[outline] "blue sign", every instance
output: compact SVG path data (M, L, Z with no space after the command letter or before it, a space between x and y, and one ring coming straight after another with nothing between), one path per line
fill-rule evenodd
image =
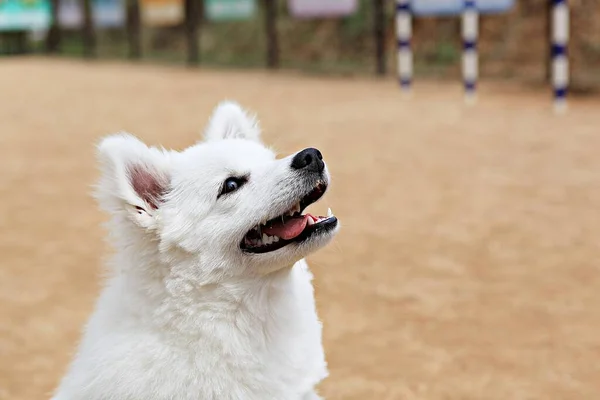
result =
M209 20L216 21L231 21L251 19L253 16L257 7L254 0L204 0L205 14Z
M51 18L50 3L48 0L0 0L0 31L23 30L43 30L49 27Z
M464 9L464 0L412 0L410 6L413 14L419 16L443 16L458 15L462 13ZM509 11L514 6L514 0L477 0L475 1L477 9L480 13L485 14L501 13Z
M125 21L125 5L123 0L92 0L92 15L94 26L102 28L111 28L123 26ZM76 28L83 25L83 13L82 2L79 0L60 0L59 21L61 27L68 28Z

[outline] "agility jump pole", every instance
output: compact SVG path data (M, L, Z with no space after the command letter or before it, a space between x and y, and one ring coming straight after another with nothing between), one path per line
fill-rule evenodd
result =
M411 89L413 70L413 65L411 45L412 25L412 17L410 7L410 0L396 0L396 23L398 64L397 67L399 83L402 91L405 93L410 93Z
M551 35L552 47L552 80L554 96L554 110L559 113L564 112L567 105L566 100L569 81L569 64L567 52L567 48L569 37L569 12L567 0L547 0L552 2L552 31Z
M552 77L554 110L558 112L565 111L567 103L567 94L569 83L569 66L567 50L569 37L569 17L568 0L546 0L552 3L552 26L551 33L552 53ZM477 49L479 12L477 6L477 0L464 0L462 16L462 38L463 42L462 71L465 94L465 101L469 104L476 100L476 95L478 75L478 53ZM412 17L411 0L396 0L396 32L397 36L398 76L399 83L403 92L410 92L413 78L413 55L411 47L412 31Z
M478 74L478 58L477 49L478 23L479 15L476 7L475 0L464 0L464 10L462 16L462 31L463 45L462 68L463 79L465 91L465 100L469 103L473 103L476 98L476 90ZM411 0L396 0L396 23L397 43L398 65L398 77L399 83L403 92L410 92L411 90L413 75L413 58L411 46L412 32L412 21Z
M465 103L472 104L476 102L476 90L478 75L478 56L477 47L479 14L476 7L475 0L464 0L464 8L462 16L462 36L463 42L462 65L462 70L465 95Z

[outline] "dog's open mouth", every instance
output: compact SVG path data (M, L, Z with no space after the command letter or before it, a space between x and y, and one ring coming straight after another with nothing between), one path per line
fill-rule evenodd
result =
M253 228L246 234L240 246L244 251L252 253L265 253L277 250L293 242L300 242L307 239L318 232L324 232L333 229L337 224L337 219L332 213L330 208L327 216L314 216L309 213L303 215L302 212L307 207L320 199L326 190L326 185L321 183L316 186L309 194L304 197L289 210L287 212Z

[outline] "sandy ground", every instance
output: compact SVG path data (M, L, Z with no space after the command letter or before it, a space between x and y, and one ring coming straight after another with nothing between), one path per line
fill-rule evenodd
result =
M459 84L419 84L411 101L403 101L393 81L320 79L284 74L196 71L174 68L60 61L18 59L1 61L0 72L0 400L47 399L67 366L99 289L103 259L108 249L103 241L102 216L89 194L97 175L93 145L101 135L127 129L150 143L181 149L195 141L213 106L224 97L234 98L258 112L263 122L265 140L285 154L310 146L321 148L333 174L332 189L316 211L331 206L344 225L335 243L310 259L316 278L316 292L331 375L320 387L327 399L474 399L478 400L563 399L600 399L600 275L598 269L600 225L600 99L573 102L568 116L553 117L546 93L533 93L506 86L484 86L479 105L471 110L462 106Z

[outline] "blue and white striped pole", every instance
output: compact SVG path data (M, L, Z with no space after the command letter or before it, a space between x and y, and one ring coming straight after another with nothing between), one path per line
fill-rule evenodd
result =
M413 65L411 45L412 27L412 19L410 7L410 0L396 0L396 23L398 62L398 77L401 88L404 92L410 92L413 72Z
M566 110L566 99L569 82L569 65L567 53L567 48L569 37L569 12L567 0L548 0L553 2L552 45L552 78L554 93L554 108L556 112L561 112Z
M462 60L463 78L465 93L465 101L470 105L476 101L476 87L478 76L478 56L477 49L478 27L478 12L475 0L465 0L462 18L463 55Z

